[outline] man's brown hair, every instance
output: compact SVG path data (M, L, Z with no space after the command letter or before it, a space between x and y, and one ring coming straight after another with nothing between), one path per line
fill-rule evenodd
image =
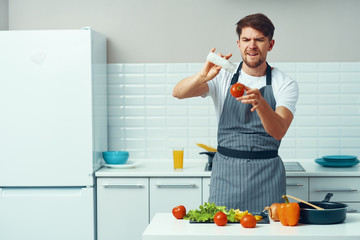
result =
M249 27L250 27L262 32L269 40L270 41L272 40L275 28L273 24L269 18L263 14L262 13L258 13L256 14L248 15L237 22L236 32L237 32L239 39L242 31L242 28Z

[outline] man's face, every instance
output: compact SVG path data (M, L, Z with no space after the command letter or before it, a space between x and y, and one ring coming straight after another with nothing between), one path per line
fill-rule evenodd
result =
M274 40L269 41L268 37L265 37L263 33L257 30L250 27L246 27L242 29L243 30L237 43L239 48L244 62L248 67L253 68L257 68L266 61L267 52L271 50L274 44Z

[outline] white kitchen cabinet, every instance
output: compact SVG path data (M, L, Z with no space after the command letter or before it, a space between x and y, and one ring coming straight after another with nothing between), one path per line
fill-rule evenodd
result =
M141 240L141 236L149 222L149 189L148 178L97 178L97 214L98 240L117 240L121 239L128 240Z
M193 209L197 209L202 203L202 189L201 178L150 178L150 221L156 213L161 212L171 212L173 208L178 205L182 205L186 206L187 210Z
M286 180L286 193L292 196L299 198L303 200L308 200L309 196L308 198L309 181L307 177L287 177ZM296 201L290 198L289 197L289 201L292 202L296 202Z
M309 194L310 201L322 201L327 193L334 193L330 201L336 202L340 202L345 203L349 205L348 210L350 212L360 212L360 178L356 177L311 177L309 183L310 189Z

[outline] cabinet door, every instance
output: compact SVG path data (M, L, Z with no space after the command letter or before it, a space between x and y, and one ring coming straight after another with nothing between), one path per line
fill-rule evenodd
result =
M202 201L201 182L201 178L150 178L150 221L156 213L159 212L166 213L164 212L170 213L175 206L180 205L184 205L187 210L194 209L198 208Z
M312 177L310 180L310 201L319 201L323 200L327 193L333 193L333 197L329 201L340 202L354 201L359 202L360 200L360 178L352 177L323 177L319 178Z
M203 205L206 201L207 203L209 198L210 184L211 178L203 178L202 187L202 203Z
M148 178L97 178L97 214L98 236L98 240L115 240L122 239L141 240L142 234L149 222L148 187Z
M308 200L308 186L309 186L308 182L308 178L304 177L287 177L286 180L286 193L292 196L297 197L306 201ZM294 200L289 198L289 201L292 202L297 202Z

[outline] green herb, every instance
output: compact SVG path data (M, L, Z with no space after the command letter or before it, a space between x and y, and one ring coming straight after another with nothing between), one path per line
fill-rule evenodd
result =
M200 222L206 222L208 221L213 222L213 219L216 213L221 212L219 211L224 212L227 216L229 222L236 222L234 209L229 209L231 210L227 211L225 206L216 206L215 203L209 203L207 202L203 204L205 205L200 205L198 209L191 210L185 215L184 219L189 220Z

